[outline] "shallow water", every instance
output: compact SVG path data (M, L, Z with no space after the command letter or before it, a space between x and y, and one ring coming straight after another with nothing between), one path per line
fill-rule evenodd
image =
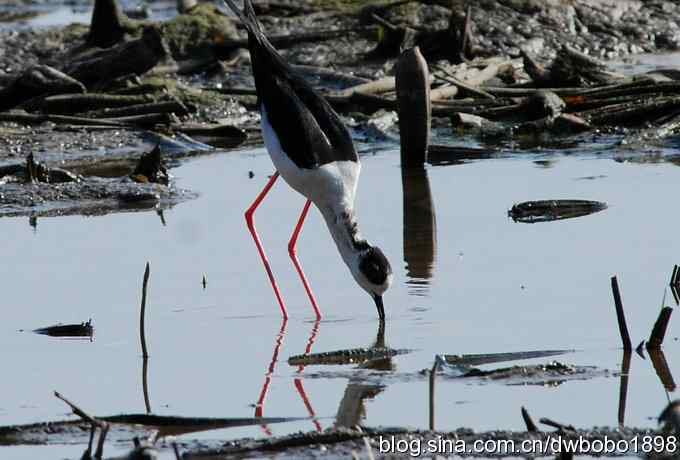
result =
M354 366L309 366L300 374L285 362L289 356L303 353L314 330L312 310L287 255L286 245L304 200L280 182L255 217L291 312L263 411L266 416L306 416L308 411L294 381L299 377L311 407L321 419L268 426L273 435L332 426L342 399L363 378L376 395L366 401L364 425L428 426L428 383L419 371L432 366L435 354L489 353L541 349L578 349L558 360L612 371L611 375L554 386L520 385L439 378L436 396L436 428L523 429L519 408L525 405L536 418L548 417L583 427L617 424L621 351L608 278L618 273L633 342L648 337L677 255L676 191L680 169L669 163L642 164L613 160L611 150L583 157L543 155L539 164L531 154L427 169L427 176L404 181L410 192L421 196L418 209L407 208L406 230L398 151L388 150L364 158L357 208L364 235L382 247L395 269L394 285L384 297L388 314L386 344L415 351L393 359L394 371L357 371ZM199 191L201 197L165 211L166 227L154 212L87 218L40 218L34 231L27 219L1 219L0 228L7 242L1 272L6 310L0 329L0 359L4 364L0 425L66 418L68 410L51 393L56 389L96 415L144 411L138 321L141 278L146 260L152 264L146 328L151 357L148 376L151 407L155 413L187 416L252 417L282 325L279 310L243 220L243 212L262 187L273 168L263 148L252 152L220 154L189 161L174 171L179 186ZM379 326L372 300L356 286L341 261L317 211L311 213L299 242L299 255L325 314L311 349L315 352L372 346ZM653 426L668 397L650 362L633 356L625 422L632 426ZM610 204L606 211L577 219L534 224L514 223L505 213L517 201L561 198L599 199ZM55 339L22 331L59 323L81 322L93 318L95 341ZM260 426L190 435L188 439L213 439L268 435ZM677 330L672 320L665 347L670 369L677 369ZM4 458L34 458L39 447L4 447ZM83 446L50 446L51 458L78 457ZM428 214L427 197L428 178L435 218ZM108 455L129 445L115 445Z

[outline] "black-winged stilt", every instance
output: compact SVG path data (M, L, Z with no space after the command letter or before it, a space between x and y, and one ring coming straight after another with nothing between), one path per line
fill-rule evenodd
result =
M322 96L294 72L267 39L253 9L251 0L244 0L244 11L240 10L232 0L224 0L247 28L252 67L261 114L261 124L265 145L277 170L245 214L247 223L263 262L283 314L287 319L287 310L254 224L254 213L279 176L307 199L288 246L289 253L309 297L317 317L322 317L319 308L296 254L296 244L311 203L315 204L324 218L342 258L358 284L373 297L381 321L385 318L382 296L391 283L392 271L387 259L379 248L371 245L360 235L354 212L355 194L360 171L360 163L349 132L339 117Z

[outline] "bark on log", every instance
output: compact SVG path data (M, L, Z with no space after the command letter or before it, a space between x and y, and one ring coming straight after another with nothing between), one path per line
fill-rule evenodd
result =
M427 63L417 47L403 52L396 65L396 84L399 118L401 146L401 162L402 168L422 167L427 159L427 150L429 145L431 122L431 108L429 75Z
M101 118L124 117L141 115L173 113L178 116L187 116L190 112L190 108L179 100L156 102L145 104L140 104L117 108L108 108L87 113L86 115L93 118Z
M57 114L73 114L108 108L115 108L148 103L153 101L152 97L143 95L137 96L112 95L101 93L78 94L80 95L62 94L48 97L33 101L24 107L30 112L39 111L44 113Z
M51 67L44 65L36 65L28 69L11 83L0 91L0 111L11 109L18 105L36 97L49 94L72 93L84 93L86 90L83 84L77 80Z
M125 35L136 28L133 22L123 13L117 0L95 0L88 38L88 44L102 48L107 48L123 40Z
M121 43L109 49L94 51L83 56L79 59L66 65L63 71L90 87L103 80L108 80L130 74L140 75L152 69L156 64L169 55L166 44L164 43L158 28L154 26L146 26L143 31L141 38Z

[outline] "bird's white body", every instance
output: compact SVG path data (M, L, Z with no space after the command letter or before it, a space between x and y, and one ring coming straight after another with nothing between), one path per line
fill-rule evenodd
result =
M246 221L273 288L284 318L288 317L287 310L256 229L254 219L255 211L280 176L295 190L307 198L288 245L289 254L298 272L318 319L321 313L296 254L297 240L311 204L315 205L324 218L343 260L360 286L373 298L381 321L385 319L382 296L391 283L392 271L389 262L381 250L360 236L354 212L355 195L360 171L359 159L349 131L338 115L319 92L302 79L277 51L267 38L254 10L252 0L244 0L244 10L239 9L233 0L225 0L231 10L237 15L248 32L248 42L255 85L260 103L261 124L265 145L277 171L245 213Z
M324 218L335 243L345 263L356 278L363 279L359 274L359 251L354 247L354 242L361 238L354 215L354 204L357 185L361 167L359 162L349 161L336 161L311 169L299 168L290 158L283 149L276 133L269 122L264 104L261 108L261 125L265 145L274 165L281 176L293 189L312 201L319 210Z
M360 163L352 161L336 161L311 169L299 168L290 158L283 149L276 133L269 122L264 104L261 108L261 124L265 145L278 172L291 187L309 199L324 213L324 207L332 206L334 212L341 213L353 210L357 184L360 172Z

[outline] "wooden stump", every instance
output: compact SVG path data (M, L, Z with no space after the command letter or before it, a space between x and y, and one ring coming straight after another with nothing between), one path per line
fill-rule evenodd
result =
M430 139L431 113L430 88L427 63L417 47L415 47L403 52L396 65L396 84L401 144L401 160L402 168L422 167L427 158L427 151Z

